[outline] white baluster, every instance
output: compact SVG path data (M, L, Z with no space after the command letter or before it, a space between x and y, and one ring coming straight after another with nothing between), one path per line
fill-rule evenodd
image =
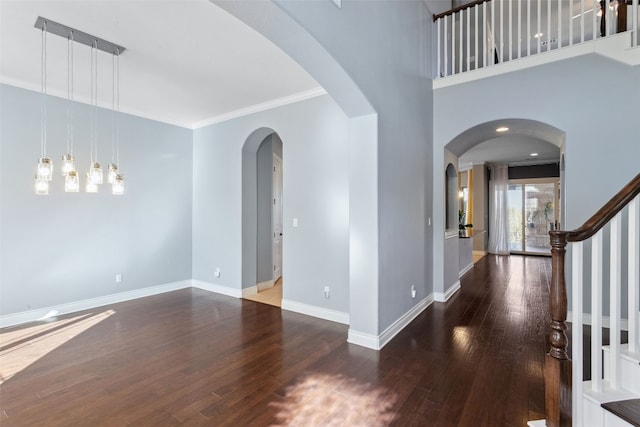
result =
M463 57L463 31L464 15L464 11L460 11L459 13L458 11L459 19L459 72L462 73L463 71L463 64L464 66Z
M498 63L502 63L504 58L503 51L505 45L504 40L504 0L500 0L500 42L498 50L499 58Z
M593 20L593 32L592 39L595 40L598 36L599 32L598 34L597 18L599 3L600 2L594 2L594 9L592 14ZM604 11L601 12L604 13Z
M605 0L606 21L605 30L605 35L608 36L612 34L613 24L613 19L610 0Z
M640 11L640 4L639 0L632 0L632 27L634 32L632 39L632 46L638 46L640 43L640 27L639 23Z
M585 3L584 5L585 0L581 0L581 26L580 24L581 30L581 42L585 42ZM597 14L596 13L594 5L593 15Z
M620 388L621 375L620 356L620 339L621 279L621 214L619 213L611 220L610 231L610 309L609 313L610 319L610 370L611 374L610 383L612 389L616 390Z
M569 41L568 45L570 46L573 45L573 35L574 21L573 17L574 15L573 0L570 0L569 5L570 9L569 14Z
M583 365L583 280L583 242L576 242L571 245L572 254L572 351L573 403L573 419L576 425L582 425L581 419L582 411Z
M537 53L539 54L541 50L541 4L542 0L538 0L537 3Z
M518 21L517 19L518 25L518 41L517 46L518 44L517 57L518 59L522 57L522 41L521 37L522 29L522 12L521 7L522 3L523 2L519 1L517 2L518 6Z
M551 0L547 0L547 46L546 51L548 52L551 48Z
M489 56L490 61L489 62L490 65L494 64L495 50L496 52L497 46L495 39L495 3L496 2L492 1L490 2L491 6L491 29L490 27L491 35L491 52Z
M526 30L527 38L527 57L531 55L531 0L527 0L527 32Z
M441 19L438 19L436 23L437 39L437 45L436 43L437 48L436 73L435 79L439 78L441 74L441 50L442 46L441 43Z
M452 33L451 42L452 46L451 53L451 71L452 69L451 75L455 75L457 71L456 70L456 27L455 22L456 24L455 13L450 16L452 17L451 22L451 35Z
M482 48L483 56L483 67L486 67L488 64L488 59L487 41L488 37L487 24L487 4L486 2L482 4L483 10L483 50Z
M478 22L479 6L477 5L475 6L474 7L474 24L475 38L474 59L475 57L474 63L475 61L474 69L478 69L479 65L479 58L480 56L478 50L478 41L479 33Z
M592 389L597 392L602 392L602 291L603 287L602 264L603 260L602 255L602 229L592 237L591 274L591 314L592 318L591 335L591 353L592 357L591 364L591 371Z
M470 71L470 50L471 52L470 45L470 8L466 8L466 28L467 32L466 43L466 71Z
M508 57L510 62L513 58L512 52L513 50L512 45L513 40L512 15L512 10L511 2L508 2L508 38L509 36L508 49L509 50Z
M562 7L561 7L563 3L562 1L557 1L558 7L558 18L557 39L557 45L558 49L562 47ZM571 0L570 3L571 5L573 2L573 0Z
M640 267L637 262L640 258L640 196L638 196L629 204L629 224L628 231L629 235L628 250L628 305L629 327L629 351L636 353L640 353L640 304L639 300L640 288Z
M448 56L448 42L449 38L448 33L448 18L446 15L444 18L443 16L444 22L444 46L443 53L444 57L443 62L444 62L443 73L444 77L449 75L448 69L449 71Z

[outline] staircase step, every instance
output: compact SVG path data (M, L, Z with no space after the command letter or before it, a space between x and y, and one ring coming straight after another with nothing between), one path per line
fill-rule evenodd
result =
M640 399L632 399L630 400L626 400L604 403L601 406L618 417L624 420L633 426L640 427Z

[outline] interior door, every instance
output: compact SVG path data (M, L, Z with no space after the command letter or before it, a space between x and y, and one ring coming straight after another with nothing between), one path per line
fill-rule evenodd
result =
M275 155L273 157L273 172L272 195L273 202L272 209L272 226L273 244L272 248L273 270L273 279L275 283L282 275L282 239L283 235L282 228L283 221L282 220L282 159Z

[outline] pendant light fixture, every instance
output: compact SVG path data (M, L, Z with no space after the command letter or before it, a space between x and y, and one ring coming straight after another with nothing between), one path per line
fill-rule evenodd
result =
M46 154L46 141L47 135L46 122L47 116L46 71L46 47L47 21L42 22L41 43L42 47L41 58L41 148L41 153L37 166L35 182L35 193L38 195L48 195L49 189L49 183L52 179L53 175L53 164Z
M64 37L67 41L67 64L68 68L67 79L67 151L62 157L61 173L64 178L64 192L78 192L80 187L80 174L76 168L74 154L74 117L73 112L74 90L74 56L73 49L76 42L91 47L91 112L89 141L90 161L88 172L86 172L86 181L85 192L95 193L103 182L103 172L98 159L98 56L99 50L113 55L113 116L114 126L112 148L112 162L109 166L108 180L112 185L112 194L124 194L124 179L119 173L119 56L126 48L92 35L42 17L38 17L34 27L41 31L42 40L41 69L42 88L41 95L41 127L40 156L36 170L35 189L36 194L46 195L49 191L50 182L53 177L53 163L46 153L47 143L47 33L51 33Z

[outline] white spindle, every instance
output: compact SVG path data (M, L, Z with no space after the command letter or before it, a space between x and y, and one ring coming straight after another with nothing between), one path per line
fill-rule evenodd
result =
M478 69L479 63L478 41L479 33L478 26L478 22L479 6L477 5L475 6L474 7L474 27L475 37L474 58L474 69Z
M583 328L583 242L577 242L572 245L572 331L575 331L572 335L572 369L573 385L572 389L573 399L573 418L575 425L582 425L581 419L582 411L583 365L583 336L582 332Z
M455 24L456 20L455 18L455 14L452 14L451 25L451 75L456 75L456 28Z
M602 265L603 261L602 240L602 229L592 237L591 274L591 314L592 318L591 333L591 353L592 357L591 364L591 375L592 387L595 392L602 392L602 303L603 275Z
M640 288L640 266L637 264L640 257L640 196L638 196L630 203L628 212L629 218L629 223L628 232L629 236L628 247L628 306L629 328L629 350L636 353L640 353L640 312L640 304L639 300Z
M612 34L613 23L613 19L612 15L611 6L610 0L605 0L606 21L605 30L605 35L608 36Z
M459 13L458 11L459 19L459 47L458 45L459 53L459 72L462 73L463 71L464 60L463 59L463 38L464 36L463 31L464 11L460 11Z
M441 19L438 19L436 24L437 38L437 47L436 74L435 79L439 78L441 74L441 50L442 46L441 39Z
M527 43L527 57L531 55L531 4L531 0L527 0L527 29L526 33L527 37L526 41Z
M505 44L504 41L504 12L503 14L504 8L504 0L500 0L500 37L498 53L499 57L498 63L502 63L504 58L503 53L503 49Z
M631 45L635 46L639 46L637 45L640 44L640 27L638 24L638 17L640 14L640 5L638 0L634 0L631 4L631 18L633 25L633 31L634 37L632 37Z
M598 37L597 16L599 4L599 1L594 4L592 16L593 28L593 32L592 39L594 40Z
M508 4L508 27L509 31L508 33L509 39L508 46L509 52L508 57L510 62L513 58L512 56L513 46L512 48L513 40L513 29L512 20L513 22L512 15L512 4L510 1Z
M471 52L470 45L470 8L466 8L466 29L467 33L466 42L466 71L470 71L470 50Z
M559 1L557 2L558 6L558 18L557 39L557 47L560 48L562 47L562 7L563 1ZM573 0L571 0L570 3L571 5L573 2Z
M518 3L518 55L518 59L522 58L522 40L521 36L522 32L522 3L520 0Z
M569 41L568 45L571 46L573 43L573 35L574 21L573 17L574 15L573 0L569 2L570 11L569 12Z
M585 42L585 3L584 5L585 0L581 0L581 26L580 24L581 32L581 42ZM596 14L595 7L594 5L593 14Z
M490 2L491 6L491 29L490 27L491 35L491 51L489 55L489 59L490 59L489 63L490 65L494 64L495 60L494 62L495 53L497 46L495 40L495 34L496 36L495 27L495 3L496 2L492 1Z
M537 3L537 34L536 32L537 40L537 52L535 53L540 53L541 49L541 1L543 0L538 0Z
M443 62L443 73L444 77L449 75L448 71L449 67L448 60L448 42L449 38L448 34L448 19L446 15L444 18L443 16L444 22L444 42L443 57L444 55Z
M550 50L551 46L551 0L547 0L547 46L546 50L547 52Z
M619 389L621 380L620 351L620 335L621 283L621 214L619 213L611 220L610 231L610 307L609 313L610 319L610 386L615 390Z
M487 6L486 8L487 3L486 2L482 4L483 10L483 50L482 48L483 56L483 67L486 67L488 64L487 55L488 57L487 42L488 35L487 28Z

